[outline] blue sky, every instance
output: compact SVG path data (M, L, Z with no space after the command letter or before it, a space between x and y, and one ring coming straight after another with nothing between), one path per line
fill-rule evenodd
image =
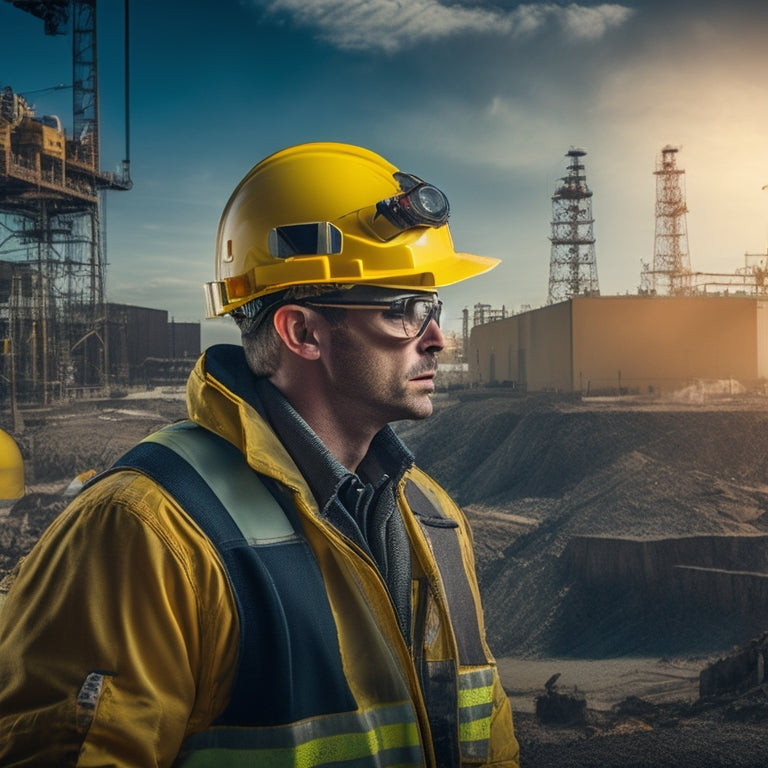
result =
M203 320L202 283L213 275L213 244L218 217L232 189L252 165L283 146L323 139L361 144L444 189L452 204L451 230L458 249L502 258L503 263L489 274L443 290L448 329L459 330L462 309L481 302L513 311L546 303L550 253L551 194L566 171L565 153L573 146L584 148L587 179L592 191L599 281L602 294L636 293L642 262L653 260L655 160L663 145L679 145L678 165L686 171L690 257L695 271L731 273L744 264L744 252L766 252L768 241L768 85L768 6L745 0L637 0L615 3L532 3L430 0L131 0L131 192L109 192L106 209L108 253L107 292L110 300L166 309L178 321ZM71 130L71 91L40 90L71 83L71 37L45 37L41 20L0 1L0 83L27 95L38 115L57 114ZM103 169L114 170L124 157L122 0L104 0L98 5ZM203 322L203 343L235 337L228 322Z

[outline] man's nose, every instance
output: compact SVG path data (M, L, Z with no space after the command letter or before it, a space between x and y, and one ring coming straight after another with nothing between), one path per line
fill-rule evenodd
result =
M443 350L445 344L445 339L441 329L437 322L433 319L431 319L425 331L419 339L421 349Z

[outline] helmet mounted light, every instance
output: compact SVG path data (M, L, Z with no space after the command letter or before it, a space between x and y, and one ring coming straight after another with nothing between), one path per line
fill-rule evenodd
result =
M375 212L368 222L370 229L383 241L387 241L406 230L425 226L437 228L447 223L450 212L450 206L447 198L441 190L413 175L396 171L393 176L400 186L401 193L378 202L375 206Z

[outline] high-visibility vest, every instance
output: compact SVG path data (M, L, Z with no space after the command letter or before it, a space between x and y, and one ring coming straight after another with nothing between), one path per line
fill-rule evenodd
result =
M231 583L240 619L240 643L238 667L227 709L211 727L186 739L178 764L185 766L337 766L423 766L425 761L416 712L405 686L401 697L360 708L352 693L343 668L337 630L320 567L304 535L295 506L271 478L260 476L248 466L241 451L222 438L188 421L172 425L149 436L116 463L114 469L132 466L161 485L199 526L217 549ZM492 705L493 672L483 651L474 602L463 569L442 569L441 576L457 634L461 667L453 660L416 660L429 718L436 759L440 766L460 766L462 759L481 762L487 753ZM407 482L406 496L440 561L459 557L454 521L448 519L414 482Z

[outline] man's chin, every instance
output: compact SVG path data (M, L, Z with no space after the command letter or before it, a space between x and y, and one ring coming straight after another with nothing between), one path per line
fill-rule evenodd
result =
M433 403L430 395L419 399L419 402L413 404L409 411L408 415L403 417L406 419L413 420L421 420L430 416L433 412Z

